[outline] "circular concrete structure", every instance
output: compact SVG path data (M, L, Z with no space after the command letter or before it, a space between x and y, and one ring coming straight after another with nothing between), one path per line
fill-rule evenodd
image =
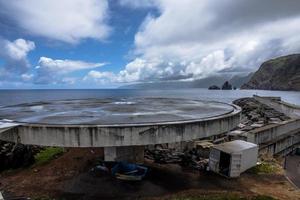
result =
M240 113L241 109L237 106L224 103L182 99L166 98L128 98L126 99L94 99L41 102L12 106L8 106L0 108L0 119L8 119L17 124L14 128L0 129L0 139L3 140L37 145L52 146L77 147L106 147L139 146L153 144L170 143L187 141L214 136L227 132L236 127L240 121Z
M121 99L94 99L72 100L40 102L22 104L0 108L0 119L8 119L20 123L25 123L67 125L85 124L86 125L115 125L146 124L197 120L227 114L233 112L235 108L231 105L217 102L208 102L197 100L193 100L170 98L123 98Z

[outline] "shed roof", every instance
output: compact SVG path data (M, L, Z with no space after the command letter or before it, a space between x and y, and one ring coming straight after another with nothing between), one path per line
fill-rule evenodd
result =
M223 143L215 146L212 148L228 153L240 152L245 150L253 148L257 148L257 145L252 143L241 140L234 140L234 141Z

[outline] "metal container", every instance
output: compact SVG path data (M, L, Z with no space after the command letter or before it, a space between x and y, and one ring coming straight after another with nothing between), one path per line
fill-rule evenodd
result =
M258 156L258 146L255 144L247 142L240 140L236 140L234 141L228 142L214 146L210 152L209 163L209 168L210 170L227 177L239 177L241 173L252 167L256 165Z

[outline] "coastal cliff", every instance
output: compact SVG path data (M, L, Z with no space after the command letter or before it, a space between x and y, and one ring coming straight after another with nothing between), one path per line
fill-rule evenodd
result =
M274 90L287 90L300 91L300 54L293 54L295 55L290 55L274 59L267 61L261 65L259 69L252 77L248 83L242 85L241 89L251 89Z

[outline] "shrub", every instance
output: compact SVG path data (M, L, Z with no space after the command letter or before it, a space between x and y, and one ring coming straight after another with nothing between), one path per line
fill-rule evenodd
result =
M57 147L48 147L41 151L37 154L35 156L35 162L37 165L41 165L46 163L52 160L62 154L63 154L64 150L63 148Z

